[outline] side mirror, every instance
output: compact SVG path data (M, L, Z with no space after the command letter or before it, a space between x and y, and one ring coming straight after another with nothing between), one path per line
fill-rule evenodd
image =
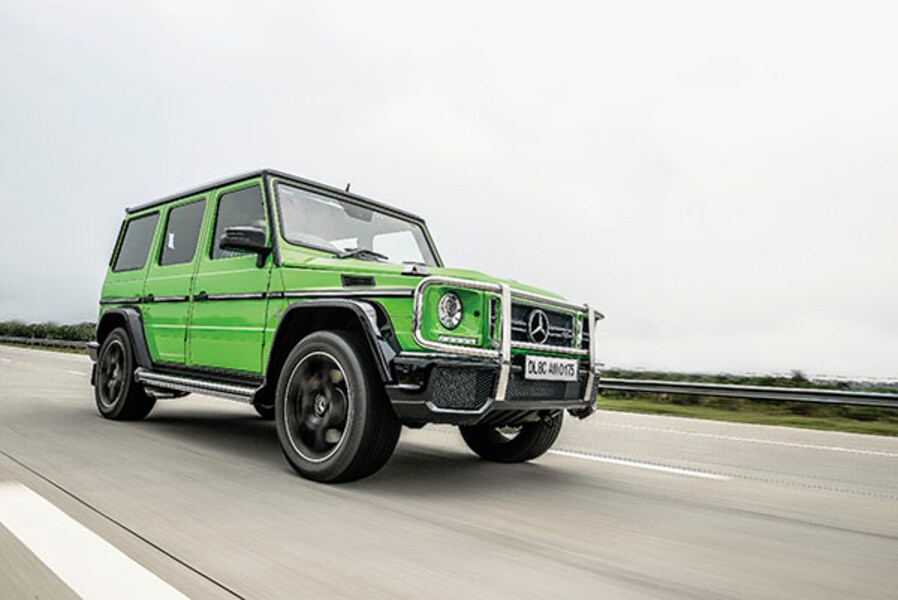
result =
M256 253L258 256L257 265L261 267L267 255L271 252L271 248L266 242L266 232L261 228L249 226L235 226L226 228L219 241L219 247L225 250Z

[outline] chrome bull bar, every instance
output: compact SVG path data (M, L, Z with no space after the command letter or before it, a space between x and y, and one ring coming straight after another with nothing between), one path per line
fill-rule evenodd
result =
M576 357L588 356L588 372L583 402L590 401L597 372L595 322L604 317L585 304L577 304L538 294L513 289L507 284L488 283L449 277L434 276L423 278L415 288L412 327L414 340L421 348L465 356L495 360L500 367L494 397L495 401L505 401L511 370L511 349L569 355ZM498 348L486 348L463 346L425 339L421 330L424 310L424 290L435 285L480 291L497 295L500 299L500 331ZM577 312L585 316L585 330L589 335L589 349L512 341L511 310L513 300Z

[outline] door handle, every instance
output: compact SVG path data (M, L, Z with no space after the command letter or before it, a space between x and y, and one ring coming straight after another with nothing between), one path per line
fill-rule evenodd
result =
M208 300L208 294L204 291L200 291L200 292L194 295L194 300L197 301L204 301Z

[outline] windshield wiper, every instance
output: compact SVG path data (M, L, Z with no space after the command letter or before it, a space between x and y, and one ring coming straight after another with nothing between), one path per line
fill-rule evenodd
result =
M379 260L388 261L389 257L385 255L369 249L361 248L354 248L352 249L348 249L337 254L336 257L340 259L352 257L364 260Z

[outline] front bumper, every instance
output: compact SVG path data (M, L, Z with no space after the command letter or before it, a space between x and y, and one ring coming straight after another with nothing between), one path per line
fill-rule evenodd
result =
M400 419L409 425L430 422L461 424L486 424L505 425L538 418L542 415L566 409L581 417L588 416L594 409L597 374L595 322L601 316L588 307L546 296L513 290L506 284L497 284L442 277L427 277L418 284L414 299L413 332L416 343L427 352L403 352L394 359L393 364L396 384L387 386L387 393ZM499 337L495 348L468 347L429 340L423 335L424 289L433 285L476 290L490 294L499 299ZM556 308L583 314L589 348L552 346L516 341L512 337L512 301ZM576 382L533 381L523 378L523 356L520 352L547 353L571 357L580 360L580 379ZM513 348L520 354L512 355Z
M403 423L413 426L428 423L443 423L461 425L487 424L499 426L516 424L538 418L562 410L568 410L577 416L584 417L593 412L595 399L594 379L582 372L577 382L534 381L523 378L522 355L509 365L504 397L498 399L496 392L502 370L496 362L480 359L468 359L451 356L406 353L398 355L393 363L397 384L386 386L387 394L397 415Z

